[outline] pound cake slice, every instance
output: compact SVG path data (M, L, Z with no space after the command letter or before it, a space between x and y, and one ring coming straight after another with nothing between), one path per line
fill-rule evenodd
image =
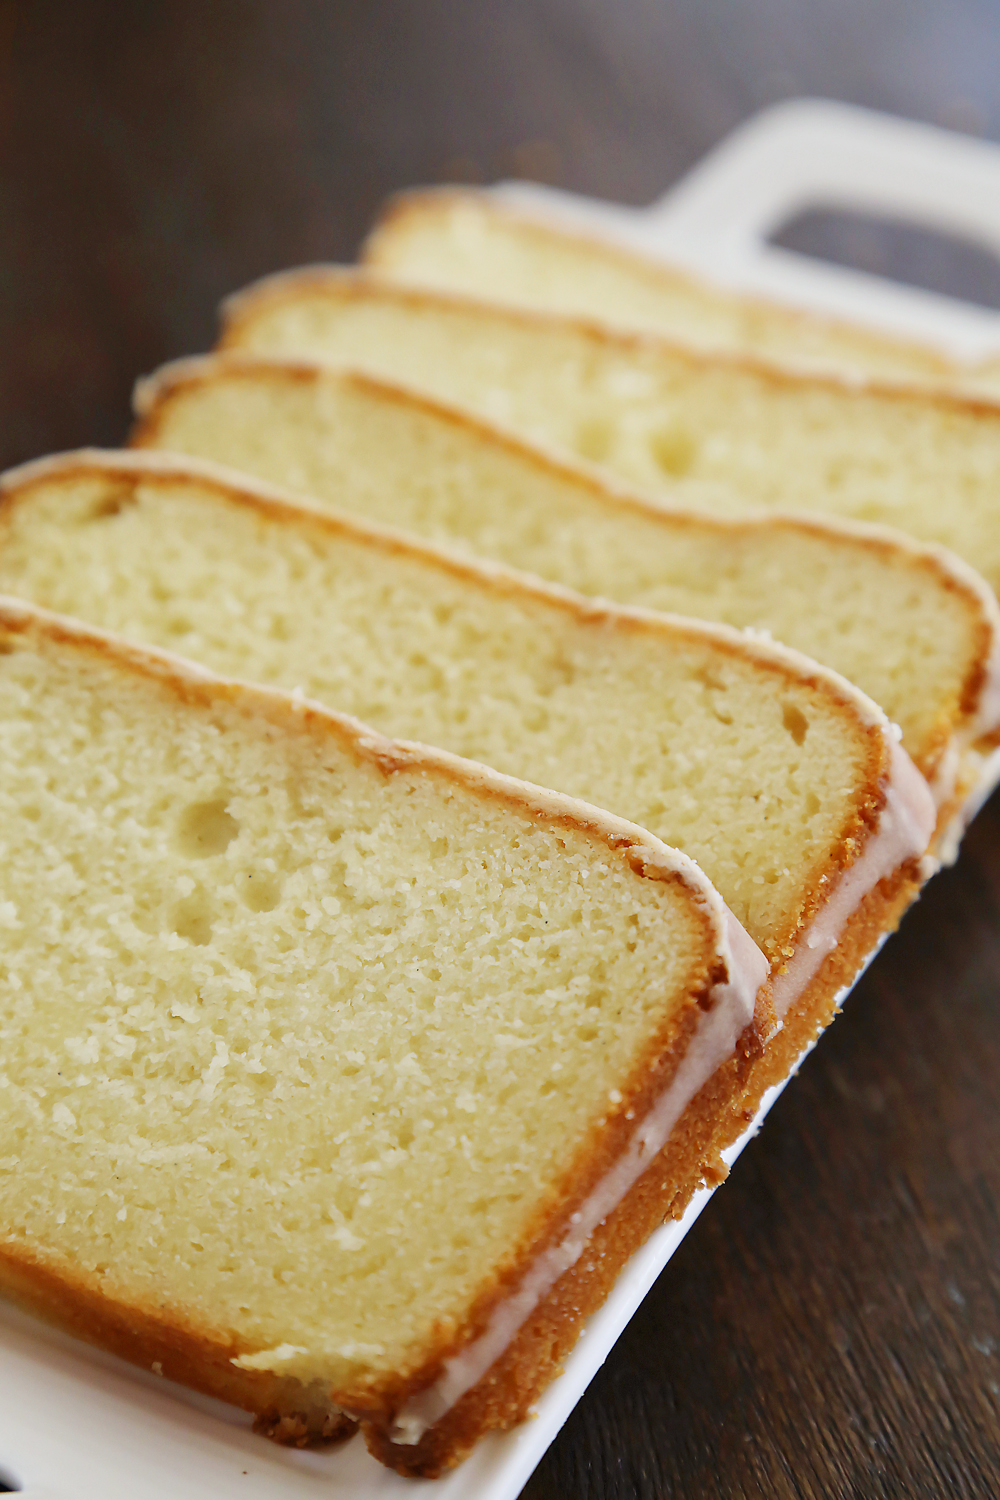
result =
M929 791L874 703L840 677L795 653L729 629L587 599L502 567L464 559L357 519L291 506L288 495L226 472L165 455L83 453L28 466L7 476L0 490L0 590L196 659L217 672L303 692L396 737L428 742L625 816L695 859L771 962L781 1031L752 1070L730 1133L736 1135L767 1084L782 1075L833 1012L836 996L915 893L936 815Z
M483 190L446 188L409 192L391 200L363 248L362 259L369 270L393 280L527 308L595 319L616 326L657 333L705 349L761 356L806 368L952 387L994 395L1000 394L1000 359L957 364L932 346L726 289L686 270L582 231L555 217L527 214Z
M217 460L330 505L445 542L458 543L586 594L760 630L837 670L876 700L902 729L904 746L936 792L943 827L978 786L1000 715L1000 610L987 584L955 555L883 528L825 518L781 515L729 518L654 503L590 470L565 463L449 408L360 374L248 356L218 356L178 362L139 384L136 400L140 418L132 443Z
M356 721L276 692L224 681L170 658L6 599L0 602L0 926L0 1289L66 1328L153 1370L248 1408L279 1439L340 1436L360 1419L377 1456L408 1472L433 1473L457 1460L483 1431L518 1421L631 1251L714 1164L699 1153L766 1016L765 961L692 861L621 819L422 746L388 741Z
M1000 406L933 392L856 385L830 377L800 375L746 359L700 354L678 344L548 315L500 308L442 294L411 290L334 268L315 268L273 277L231 299L226 308L223 345L253 352L329 360L408 384L602 466L678 503L737 515L762 508L823 512L891 525L954 549L1000 591Z

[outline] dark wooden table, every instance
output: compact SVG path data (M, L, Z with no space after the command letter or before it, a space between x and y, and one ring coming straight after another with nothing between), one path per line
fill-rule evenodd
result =
M53 449L123 437L133 377L169 357L208 346L219 296L265 271L294 262L350 256L384 194L414 182L521 174L636 203L655 196L756 107L794 92L838 97L988 135L1000 135L1000 18L993 0L801 0L677 0L488 0L484 3L274 0L0 1L0 461L7 464ZM996 798L969 834L959 865L933 881L655 1288L528 1486L530 1500L583 1497L990 1497L1000 1491L1000 802ZM926 246L918 258L921 279L976 293L968 256ZM814 223L804 247L850 254L851 236ZM860 240L869 263L893 254L893 237Z

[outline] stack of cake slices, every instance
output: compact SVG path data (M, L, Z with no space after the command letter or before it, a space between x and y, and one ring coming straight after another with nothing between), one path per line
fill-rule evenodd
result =
M282 1442L337 1441L361 1426L375 1455L404 1474L434 1475L458 1462L484 1433L521 1421L638 1245L726 1170L721 1156L833 1015L843 992L943 858L996 778L1000 756L999 406L924 386L958 377L932 353L728 297L462 195L419 197L390 213L368 246L369 271L316 268L271 279L229 302L219 352L173 365L140 383L130 451L83 451L25 465L0 481L0 930L0 1084L9 1103L0 1140L0 1288L73 1332L255 1413L258 1429ZM859 382L857 369L908 377L908 389ZM851 377L794 367L840 361Z

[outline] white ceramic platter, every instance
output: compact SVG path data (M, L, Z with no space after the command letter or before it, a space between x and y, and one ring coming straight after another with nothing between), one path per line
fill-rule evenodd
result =
M335 1500L414 1496L435 1500L514 1500L643 1298L712 1195L702 1191L682 1219L659 1230L626 1267L605 1306L590 1322L560 1376L547 1390L533 1419L508 1435L488 1439L455 1472L438 1481L406 1481L371 1460L359 1438L339 1449L315 1452L281 1449L251 1433L249 1418L65 1337L0 1303L0 1479L21 1483L26 1500L160 1500L167 1493L193 1500L289 1500L313 1495ZM800 209L817 205L884 211L970 237L1000 253L1000 148L835 104L803 100L767 111L736 132L660 202L640 212L512 182L496 190L507 197L573 219L734 286L931 340L954 355L970 358L1000 349L1000 316L800 257L768 245L766 235ZM726 1154L731 1163L758 1128L779 1090L774 1090L746 1135Z

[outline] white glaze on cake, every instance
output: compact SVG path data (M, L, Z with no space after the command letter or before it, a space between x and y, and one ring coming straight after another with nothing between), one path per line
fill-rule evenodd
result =
M962 805L950 822L938 835L934 852L940 864L946 866L954 863L958 855L961 841L968 827L1000 782L1000 746L990 750L978 751L974 748L967 751L964 762L969 787Z
M851 916L876 884L909 859L925 856L936 825L936 804L930 788L899 743L893 743L885 802L877 829L853 864L843 873L799 943L785 970L774 977L773 1004L780 1022L819 969L826 956L835 949ZM932 861L923 874L930 875L936 866Z
M962 837L971 822L1000 781L1000 749L990 745L988 739L1000 725L1000 629L996 629L986 665L975 716L965 734L954 737L942 755L931 782L931 789L939 809L958 792L962 798L961 806L937 835L934 853L941 865L951 865L957 857Z
M970 737L974 739L990 733L1000 722L1000 632L995 632L992 647L986 666L975 719L970 731Z

